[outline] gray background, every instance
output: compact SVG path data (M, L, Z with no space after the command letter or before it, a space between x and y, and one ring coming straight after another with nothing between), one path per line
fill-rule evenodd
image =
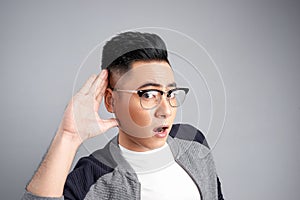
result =
M299 65L300 39L299 15L300 3L296 1L223 1L186 1L185 3L173 1L143 1L109 1L0 1L1 38L0 53L0 90L1 94L0 105L1 112L0 119L1 140L0 145L1 166L0 173L1 187L0 191L1 199L19 199L25 187L46 151L59 123L65 106L72 95L73 82L79 65L90 50L101 41L121 31L138 27L155 26L171 28L185 33L204 45L219 66L227 91L227 116L225 126L221 137L213 151L219 175L223 184L223 192L226 198L234 200L261 199L299 199L300 159L299 153L300 137L299 131L300 125ZM81 148L75 159L88 153Z

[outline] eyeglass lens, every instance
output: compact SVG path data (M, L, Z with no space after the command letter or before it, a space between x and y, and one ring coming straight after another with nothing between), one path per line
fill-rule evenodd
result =
M146 109L150 109L153 108L159 104L162 98L162 96L161 92L153 90L151 90L144 93L143 94L140 98L141 98L141 103L142 107ZM177 89L179 90L172 90L167 94L167 98L171 107L177 107L181 106L184 101L186 94L187 93L183 90Z

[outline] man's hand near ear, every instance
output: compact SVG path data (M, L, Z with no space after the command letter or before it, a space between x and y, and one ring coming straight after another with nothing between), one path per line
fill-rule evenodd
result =
M45 156L38 169L29 183L26 188L28 192L38 196L49 197L62 197L64 185L78 147L82 144L83 141L87 139L103 133L109 129L118 125L116 119L109 119L105 120L100 118L98 114L98 110L107 86L107 70L103 70L98 76L92 75L77 94L73 96L65 110L64 115L57 132Z

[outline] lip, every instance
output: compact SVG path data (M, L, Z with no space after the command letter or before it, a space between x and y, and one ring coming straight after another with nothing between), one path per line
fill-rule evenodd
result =
M169 126L163 125L161 126L159 126L153 129L154 135L159 138L163 138L167 136L168 134L168 132ZM161 129L163 129L163 131L158 131Z

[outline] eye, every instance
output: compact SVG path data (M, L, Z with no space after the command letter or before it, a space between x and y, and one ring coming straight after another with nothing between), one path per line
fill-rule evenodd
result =
M148 99L148 100L152 99L156 99L158 95L158 92L156 91L145 91L142 96L143 99Z
M172 99L176 98L178 91L179 90L170 90L168 93L167 97L171 99Z

